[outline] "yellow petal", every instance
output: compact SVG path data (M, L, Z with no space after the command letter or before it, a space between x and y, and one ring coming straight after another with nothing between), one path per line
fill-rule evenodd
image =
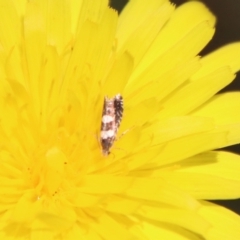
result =
M123 155L126 155L126 151L128 153L130 153L135 149L138 142L140 138L141 132L140 128L139 127L135 127L135 128L127 130L125 130L127 131L122 133L122 137L120 134L118 141L116 141L116 147L120 149L118 150L122 150ZM122 154L118 153L119 156L115 158L117 162L118 157L122 158L121 157Z
M130 75L132 72L133 64L133 60L131 56L127 53L124 53L115 61L104 83L103 87L105 96L113 96L117 94L115 93L121 93L122 95L122 92L128 80Z
M125 103L126 101L126 106L124 112L124 117L121 124L120 131L122 130L125 131L129 129L133 128L137 126L141 126L146 123L150 119L155 116L155 115L158 111L158 104L155 98L149 98L151 99L146 99L142 101L134 106L128 106L128 103L126 99Z
M23 16L25 14L27 2L29 1L25 0L19 0L21 1L17 0L14 0L12 1L17 11L19 16Z
M159 239L159 236L164 239L179 240L202 240L202 237L192 232L180 227L174 226L170 224L147 222L145 222L141 224L141 230L146 234L146 238L143 239L146 240L144 239L150 240L155 239Z
M94 222L94 220L91 224L91 226L103 239L110 240L114 240L112 239L120 240L124 239L128 240L133 239L133 237L131 233L126 229L123 226L119 221L117 221L106 214L104 214L98 218L98 221Z
M158 159L158 156L162 149L159 146L154 148L149 149L149 147L144 148L144 147L139 151L134 153L135 158L131 155L128 157L126 157L126 160L129 171L139 169L137 168L151 167L155 167L156 165L154 161L154 160ZM136 176L140 176L142 175L138 175Z
M15 47L14 47L8 57L6 64L6 73L8 78L16 81L17 83L15 84L22 85L22 88L27 88L24 90L28 89L28 84L27 80L24 75L25 73L23 70L22 60L23 60L19 49ZM21 87L19 86L19 87L17 89ZM25 102L26 104L26 101Z
M176 89L189 78L192 74L196 72L200 67L199 58L195 57L181 64L178 64L175 68L168 71L164 73L159 75L159 69L155 68L154 71L147 71L141 75L141 79L138 80L143 82L143 79L146 79L146 83L142 87L131 89L127 87L124 94L126 96L125 98L128 104L134 106L134 108L137 108L137 104L146 99L152 98L154 96L157 100L161 100L172 92Z
M107 175L98 175L94 174L96 175L89 175L84 179L84 183L80 190L85 193L103 194L108 193L120 193L126 190L132 183L134 179L130 177L126 177L122 176L122 177ZM101 186L105 186L101 188L98 187Z
M47 123L52 113L57 107L59 103L60 99L58 98L60 90L60 84L57 80L59 76L60 65L59 58L58 60L56 49L52 47L46 47L44 59L45 63L46 63L44 69L42 70L41 77L41 83L39 87L41 114L41 126L44 134L47 128Z
M150 125L144 128L142 132L142 134L148 135L152 137L152 141L151 144L154 145L171 141L172 140L193 134L206 132L214 129L215 125L214 126L214 122L211 118L197 117L184 116L180 117L176 117L168 118L164 120L154 122Z
M191 56L196 56L212 37L214 32L213 27L215 21L214 17L208 10L204 5L198 2L189 2L177 8L174 12L170 20L162 30L159 34L139 65L135 71L131 79L135 79L142 72L152 64L164 55L164 60L160 63L158 60L159 64L158 67L160 71L165 70L167 63L171 63L171 60L174 60L173 65L177 64L174 62L182 60L187 59ZM171 51L173 51L170 61L169 57ZM178 55L178 58L174 57Z
M77 33L82 30L81 29L81 28L85 21L88 20L92 22L98 23L101 19L103 15L108 7L108 2L107 0L103 0L99 1L91 0L87 1L81 0L75 5L75 0L74 1L72 6L76 9L71 11L74 11L76 15L78 14L80 15L76 16L77 20L78 20L76 24L75 22L73 25L73 29L75 30L75 24L77 25L77 29L76 31ZM80 11L76 8L79 6L80 6Z
M180 173L176 172L172 173L168 173L164 172L162 176L165 180L170 182L172 184L177 186L184 191L188 193L198 199L223 199L238 198L240 195L239 184L240 186L240 181L235 181L223 178L208 174L200 174L192 172L190 173ZM191 179L191 181L188 180Z
M211 225L205 220L195 212L177 209L168 209L167 207L163 208L159 206L154 207L152 206L142 206L137 210L136 215L145 218L157 221L166 223L175 224L189 230L199 234L199 235L203 235L207 232Z
M213 118L215 122L217 125L221 125L233 123L239 123L240 121L240 112L236 110L240 108L240 103L239 99L240 97L240 93L238 92L229 92L227 93L219 94L213 97L205 104L200 107L194 111L191 115L196 116L203 116Z
M42 221L36 220L32 223L32 228L35 230L31 231L31 238L36 239L48 239L55 238L53 237L57 234L55 232L51 231L50 230Z
M53 230L57 232L66 231L76 220L76 215L75 211L68 209L64 208L64 210L62 209L58 209L57 215L49 213L47 213L43 211L37 215L37 219L44 223L45 227L49 229Z
M21 30L20 19L18 15L14 5L13 5L12 1L1 0L0 3L1 6L0 11L1 20L0 25L0 50L3 51L7 51L4 53L8 53L11 49L12 48L17 45L21 38Z
M17 114L18 116L17 106L16 102L14 98L14 94L12 90L9 82L4 79L2 79L0 83L0 110L2 114L1 117L1 127L2 135L12 136L13 131L15 130L18 123L18 121Z
M229 66L232 72L234 73L240 70L240 43L232 43L218 49L205 56L201 59L201 63L203 67L195 74L190 78L193 79L199 78L206 75L214 70L225 66Z
M163 103L163 110L160 114L160 118L164 118L166 117L186 114L193 110L208 100L222 88L230 83L235 77L235 76L231 71L229 67L223 67L217 70L216 70L201 78L194 81L191 81L177 91L170 95ZM196 94L191 94L194 92Z
M41 202L35 197L34 199L34 194L30 192L19 198L17 203L15 207L13 208L12 215L11 217L12 221L29 223L35 219L37 215L37 214L41 208ZM26 209L30 210L26 212Z
M129 2L126 8L124 8L123 12L120 16L119 27L116 35L118 42L117 48L118 54L126 51L130 53L134 58L134 66L138 65L139 61L141 61L144 55L157 35L171 15L174 10L174 6L167 1L162 2L154 0L155 4L159 4L159 8L153 9L153 12L148 16L143 16L144 13L146 13L146 8L152 8L152 5L144 3L143 1L135 1L134 6L134 10L138 5L138 7L134 13L139 12L139 8L143 7L139 5L144 5L145 9L143 13L137 21L137 17L132 18L130 15L130 21L122 28L121 18L125 14L125 10L131 8L130 5L132 5L133 1ZM128 32L129 29L132 32ZM126 19L125 17L124 23Z
M99 240L103 239L93 230L94 229L88 230L85 228L78 225L74 225L68 232L64 238L67 240L85 239L88 240Z
M238 181L240 180L239 172L240 164L240 160L239 162L240 156L238 155L233 153L221 151L213 151L209 152L203 153L200 154L184 160L180 163L179 164L181 165L181 169L176 168L177 172L190 173L190 172L200 174L210 175L220 177L220 178ZM225 194L229 194L227 193L225 192Z
M170 171L165 171L163 167L163 169L155 170L153 168L151 175L153 177L161 177L170 183L187 192L191 195L198 199L222 199L239 198L240 194L239 186L240 182L240 178L239 174L240 168L240 156L232 153L224 152L206 152L208 153L203 153L184 160L175 165Z
M119 42L120 46L125 42L128 37L140 26L142 22L144 22L157 12L160 7L167 1L165 0L151 0L148 2L143 1L139 0L132 0L134 1L129 1L125 8L123 10L119 18L118 28L117 37L118 35L120 41ZM134 14L134 18L132 17Z
M89 97L94 99L98 97L99 92L99 82L103 80L107 71L109 67L109 57L115 32L117 17L116 12L110 9L106 9L101 20L99 24L94 23L89 21L84 22L81 27L80 35L77 39L67 67L62 88L66 91L69 83L74 93L78 88L77 85L81 84L81 92L76 92L76 96L78 96L81 102L85 102L86 98L86 94L91 94ZM89 79L91 79L91 84L89 83ZM64 96L66 93L63 92Z
M131 197L148 200L152 201L156 201L162 203L167 203L165 204L176 206L187 209L197 209L198 207L198 202L196 201L188 195L187 195L183 192L179 191L178 189L164 181L160 178L136 178L132 184L126 191L126 195Z
M58 51L59 54L61 55L69 43L71 39L71 22L70 7L67 0L54 0L48 2L47 15L47 22L48 26L47 31L47 43L51 46L55 46ZM61 28L58 27L61 26Z
M107 211L115 213L123 214L127 215L128 214L135 213L138 208L139 208L141 204L138 200L134 199L129 199L125 197L116 196L115 194L115 196L111 196L108 200L107 203L104 203L104 207Z
M157 146L160 150L158 157L154 159L150 162L150 166L161 166L179 161L197 154L205 151L226 146L228 145L227 130L215 131L198 133L174 139L162 144L158 145L152 146L153 148ZM142 141L143 146L148 146L151 150L151 143L153 136L151 135L144 139L143 143Z
M54 147L56 148L49 149L46 154L46 163L45 168L47 169L44 169L43 174L46 171L45 181L48 182L48 187L47 191L51 194L53 194L55 190L59 188L63 178L65 171L65 163L67 162L67 158L65 154L58 148Z
M201 202L204 206L200 208L199 213L202 216L207 219L212 224L212 228L209 231L206 236L206 238L212 240L227 239L236 240L240 239L240 218L238 215L227 209L209 202Z
M208 103L209 104L205 104L199 108L195 111L193 111L193 115L198 116L205 116L213 118L217 125L216 124L216 128L220 131L226 131L227 133L226 144L223 146L227 146L239 143L240 141L240 116L239 111L235 111L240 107L239 104L239 93L237 92L231 92L233 93L228 93L220 94L212 98Z
M26 57L27 61L26 63L27 73L24 78L27 78L27 90L28 88L31 95L32 101L35 107L34 109L36 114L40 114L39 84L40 72L42 65L43 55L38 53L43 52L46 42L46 22L44 8L43 3L38 2L30 2L27 6L26 14L24 18L24 31L26 51Z
M211 26L210 27L207 21L200 23L186 33L182 37L179 41L173 43L173 46L170 47L170 49L167 49L160 55L158 47L165 43L157 43L155 47L152 51L153 56L158 53L156 58L152 59L148 59L147 54L144 58L143 57L144 62L142 61L135 70L130 79L128 87L130 92L131 88L135 89L142 86L149 82L149 80L160 79L161 75L162 75L184 62L195 57L202 48L205 43L213 34L213 30ZM177 54L178 58L175 57Z

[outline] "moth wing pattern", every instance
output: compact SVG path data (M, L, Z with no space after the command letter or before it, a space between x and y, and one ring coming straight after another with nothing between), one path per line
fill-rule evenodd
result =
M123 113L123 99L121 95L119 94L115 96L114 100L115 116L115 120L117 127L118 129L119 127L122 119Z
M112 98L104 97L104 101L102 114L101 131L101 136L100 141L103 155L105 156L109 155L110 151L110 149L112 146L116 138L117 132L121 122L123 114L123 99L121 95L117 94Z

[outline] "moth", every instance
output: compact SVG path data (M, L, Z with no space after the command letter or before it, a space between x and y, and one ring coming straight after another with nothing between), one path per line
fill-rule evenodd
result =
M100 142L102 149L102 153L105 157L106 156L110 154L110 149L114 143L122 118L123 114L123 98L119 93L112 98L109 98L105 95L104 101L102 115L101 127Z

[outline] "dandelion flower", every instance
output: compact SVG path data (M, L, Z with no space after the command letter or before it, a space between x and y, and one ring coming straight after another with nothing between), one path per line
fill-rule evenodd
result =
M202 3L192 1L176 8L167 0L131 0L120 16L108 6L107 0L31 0L0 0L0 113L0 139L1 145L0 190L1 208L0 239L110 240L151 239L193 240L208 239L240 239L240 218L230 211L205 201L213 199L231 199L240 197L240 156L230 153L212 150L240 143L240 93L215 94L232 81L240 67L240 43L231 44L203 57L197 56L214 34L215 18ZM116 139L110 149L110 154L102 154L99 139L104 97L112 98L118 94L124 98L124 112Z

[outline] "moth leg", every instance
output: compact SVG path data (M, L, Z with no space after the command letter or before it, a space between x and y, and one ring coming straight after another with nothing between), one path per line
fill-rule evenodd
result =
M128 129L124 131L117 137L116 137L115 141L118 141L119 140L126 134L130 131L134 129L135 126L134 126L132 127L131 127Z

